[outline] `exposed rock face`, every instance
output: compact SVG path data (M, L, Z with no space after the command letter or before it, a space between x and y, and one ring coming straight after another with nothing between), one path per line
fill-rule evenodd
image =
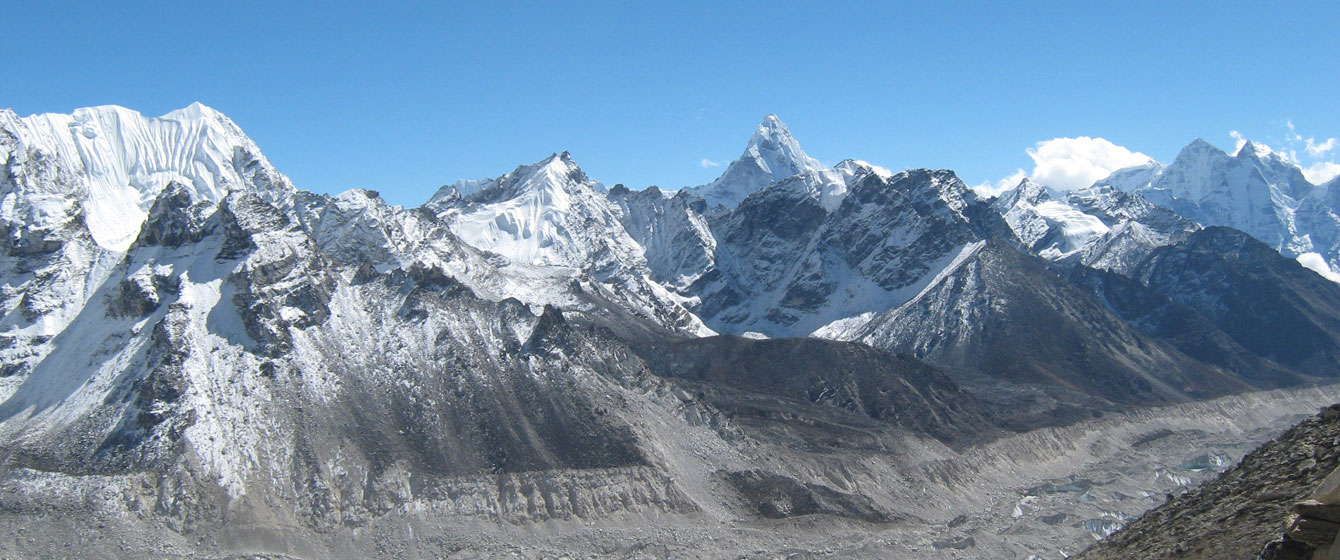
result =
M1076 557L1087 560L1114 558L1255 558L1273 541L1278 540L1293 505L1307 499L1326 476L1340 466L1340 451L1334 443L1340 438L1340 415L1328 413L1308 419L1245 457L1241 462L1218 478L1172 499ZM1266 558L1309 558L1315 545L1300 546L1272 545ZM1300 527L1300 535L1316 528Z
M965 245L988 235L1010 235L1007 226L950 171L913 170L887 176L868 166L848 179L848 192L832 210L826 209L810 178L800 175L753 194L713 226L719 244L717 265L689 290L703 302L696 310L714 330L736 333L752 331L774 336L803 336L840 319L881 311L904 303Z
M634 192L616 185L609 193L610 199L620 205L623 211L623 227L644 250L644 255L653 279L666 286L679 291L685 290L713 267L716 257L716 242L705 214L707 208L704 201L683 190L669 198L657 187Z
M1340 358L1340 286L1326 280L1242 232L1222 227L1211 227L1192 235L1184 242L1157 250L1139 269L1135 277L1153 290L1177 302L1197 310L1244 347L1279 364L1319 377L1334 377Z
M797 401L830 407L941 439L948 443L985 439L992 431L992 420L972 395L962 390L940 370L908 356L888 354L860 344L813 339L750 340L738 337L724 336L657 344L638 350L659 374L749 393L772 396L782 401ZM737 417L748 413L748 400L715 391L705 398L714 406Z
M1158 343L1127 323L1097 301L1048 269L1041 261L993 240L974 245L909 303L873 318L856 338L875 347L911 354L934 363L980 371L1010 381L1054 385L1124 403L1157 403L1244 389L1247 385L1220 370L1197 363L1169 346Z
M150 208L149 215L136 241L138 246L161 246L178 247L185 244L198 242L212 230L205 223L213 213L215 204L205 201L197 201L189 189L178 183L171 183L158 197Z
M1082 266L1075 266L1068 271L1068 279L1077 286L1097 296L1099 300L1121 318L1149 336L1166 343L1191 358L1231 373L1255 387L1268 388L1296 385L1312 381L1312 377L1285 367L1244 347L1197 310L1176 302L1131 278L1114 272L1097 270Z

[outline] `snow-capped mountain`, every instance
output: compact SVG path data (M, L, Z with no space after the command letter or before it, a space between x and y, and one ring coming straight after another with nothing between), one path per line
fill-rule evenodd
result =
M436 194L424 208L434 213L462 243L487 255L501 257L486 268L501 271L493 276L511 284L505 295L534 306L554 305L604 319L629 313L631 322L645 322L644 328L663 328L699 336L713 333L694 315L685 309L686 300L651 278L667 270L658 259L655 271L649 268L647 249L631 236L623 221L633 216L611 198L603 186L587 177L566 151L530 165L521 166L466 197Z
M751 193L803 172L821 172L824 168L818 161L808 155L792 135L788 127L775 115L768 115L759 125L740 158L730 163L725 172L713 182L690 190L706 200L710 208L719 206L728 209L734 208Z
M1334 269L1340 262L1340 221L1335 218L1335 205L1327 188L1315 186L1308 182L1297 165L1262 144L1247 142L1232 156L1203 140L1197 139L1183 149L1172 164L1160 169L1156 166L1124 169L1097 183L1140 194L1155 204L1166 207L1199 224L1226 226L1244 231L1290 257L1316 252Z
M227 117L202 105L152 119L114 106L23 118L0 112L0 508L0 556L35 539L78 539L96 522L117 539L92 539L72 556L242 556L390 557L567 553L692 555L706 538L731 556L859 537L909 543L891 554L942 550L944 527L1001 541L982 553L1012 558L1057 538L1089 538L1082 524L1033 522L1024 515L957 523L957 516L1020 507L1014 487L1033 487L1105 461L1127 467L1149 459L1120 454L1156 426L1189 432L1226 424L1226 413L1118 413L1129 406L1180 402L1331 377L1340 360L1340 288L1237 231L1199 225L1130 191L1104 186L1059 195L1027 182L993 201L980 200L951 170L897 171L850 159L828 170L808 156L775 115L763 121L742 158L711 186L674 193L602 186L562 152L491 179L448 184L417 209L390 205L373 190L320 194L295 189ZM1275 417L1229 418L1237 433L1260 433L1295 408L1332 393L1264 398ZM802 516L823 527L779 541L759 525ZM1311 220L1334 219L1335 184L1307 191ZM1142 471L1126 475L1141 489L1166 491ZM1257 153L1262 176L1293 177Z
M512 261L541 266L584 268L606 268L619 265L634 266L645 264L637 245L622 228L616 208L607 201L565 151L532 165L520 167L464 199L465 207L456 212L447 212L453 233L471 246L503 256Z
M804 336L839 320L845 326L908 300L967 244L976 241L1000 221L951 171L911 170L892 175L870 166L849 176L846 194L831 211L823 206L823 192L815 188L810 175L801 174L750 195L733 211L716 220L713 230L718 240L717 264L691 290L702 304L694 310L718 332L756 332L771 336Z
M138 233L151 204L170 182L187 186L195 199L217 202L232 190L247 188L276 202L291 196L292 186L260 153L259 148L229 118L199 103L152 119L125 108L109 106L80 109L69 115L45 114L20 118L11 110L0 111L0 158L9 161L8 183L0 184L5 220L47 229L70 218L83 220L98 246L124 252Z
M609 193L609 199L621 207L623 229L642 247L652 279L678 292L683 292L714 266L716 257L716 241L705 213L706 207L702 199L683 190L670 197L654 186L641 191L631 191L617 184Z
M1199 225L1165 208L1154 205L1140 195L1119 190L1107 184L1069 191L1060 196L1043 187L1025 178L1018 186L1002 193L992 201L992 207L1002 215L1028 251L1052 261L1077 263L1096 268L1127 273L1154 249L1174 242L1199 229ZM1157 163L1133 168L1126 174L1113 174L1122 179L1157 172Z
M1139 195L1118 190L1110 186L1097 186L1068 192L1067 201L1071 207L1097 218L1109 227L1108 231L1091 239L1078 254L1077 261L1086 266L1130 275L1139 264L1155 249L1180 241L1202 227L1198 224L1168 209L1153 204Z

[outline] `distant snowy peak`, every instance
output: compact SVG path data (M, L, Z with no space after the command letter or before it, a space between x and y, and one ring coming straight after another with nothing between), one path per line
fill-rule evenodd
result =
M492 182L477 192L460 200L455 207L439 208L440 214L448 217L453 232L469 245L507 257L511 262L527 265L587 268L612 259L627 265L638 266L642 261L641 250L619 224L620 210L606 196L602 186L588 178L566 151L530 165L524 165Z
M1149 187L1157 176L1163 171L1165 165L1159 162L1154 161L1144 164L1125 168L1115 171L1109 176L1094 183L1094 187L1110 186L1125 192L1132 192Z
M468 200L472 202L495 202L534 194L551 195L559 195L576 191L599 191L575 162L567 151L553 155L534 164L520 166L512 172L484 185L477 191L468 195ZM554 203L563 203L559 199Z
M1298 200L1312 193L1316 186L1306 179L1301 168L1284 154L1274 151L1267 146L1249 141L1242 146L1234 157L1239 161L1250 162L1259 171L1269 184L1273 185L1292 198Z
M781 174L792 175L804 169L814 169L822 167L818 161L807 155L793 136L788 127L775 115L768 115L754 133L741 159L751 159L758 163L763 170L776 175Z
M843 178L844 182L850 183L857 178L869 174L874 175L886 180L891 179L894 174L892 171L886 168L874 165L866 161L854 159L845 159L833 168L833 171L837 173Z
M1147 197L1157 204L1166 205L1205 225L1225 225L1243 230L1280 249L1290 245L1294 236L1293 212L1298 200L1315 189L1303 176L1297 166L1261 146L1248 142L1233 157L1202 140L1198 140L1182 150L1176 160L1154 179Z
M0 156L7 160L7 180L0 183L0 196L15 192L18 204L49 205L49 199L76 200L93 239L105 248L124 252L136 237L152 203L170 182L183 185L195 200L218 201L235 189L248 189L274 202L290 199L294 190L290 182L270 165L254 142L231 120L214 109L197 103L159 117L146 117L135 111L113 105L77 109L71 114L43 114L20 118L11 110L0 110ZM52 220L69 216L46 215ZM2 216L12 222L17 216ZM43 227L26 221L26 226Z
M1234 157L1240 158L1247 157L1253 157L1259 159L1271 159L1280 160L1284 159L1281 155L1275 152L1268 146L1248 140L1243 143Z
M1200 201L1224 188L1242 188L1253 182L1274 188L1293 199L1298 199L1313 192L1314 187L1304 176L1300 167L1285 155L1274 151L1263 144L1247 141L1232 155L1201 138L1197 138L1182 149L1172 163L1166 166L1157 162L1117 170L1107 177L1096 182L1093 186L1111 186L1126 192L1162 191L1149 197L1161 204L1169 202L1160 198Z
M1050 192L1046 187L1027 178L1023 178L1017 186L1001 193L992 203L994 208L1003 213L1021 203L1036 205L1051 199Z
M759 125L740 158L730 164L724 173L712 183L693 189L708 202L709 206L720 206L731 209L751 193L790 177L808 171L817 172L825 169L818 161L805 153L788 128L776 115L768 115Z
M1167 166L1123 169L1096 183L1139 195L1154 205L1165 208L1203 226L1226 226L1242 230L1289 256L1319 251L1329 260L1340 258L1340 223L1326 189L1314 186L1304 176L1300 167L1287 156L1258 143L1247 141L1232 155L1202 139L1196 139L1181 150L1175 160ZM1154 229L1179 237L1189 229L1166 216L1150 214L1150 218L1137 218L1146 225L1163 222Z

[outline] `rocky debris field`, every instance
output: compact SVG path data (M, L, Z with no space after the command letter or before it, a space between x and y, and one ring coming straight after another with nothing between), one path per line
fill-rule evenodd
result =
M1340 465L1340 404L1311 417L1244 457L1240 463L1222 475L1154 509L1077 557L1084 560L1143 558L1223 559L1232 558L1257 558L1269 544L1272 551L1268 558L1311 558L1311 547L1271 545L1280 538L1295 504L1308 499L1323 480Z

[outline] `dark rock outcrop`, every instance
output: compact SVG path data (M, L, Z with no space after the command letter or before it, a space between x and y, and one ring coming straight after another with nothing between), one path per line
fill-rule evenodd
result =
M1312 545L1282 544L1280 537L1294 504L1309 498L1325 477L1340 466L1340 415L1328 412L1303 421L1274 440L1245 456L1241 462L1216 479L1168 501L1076 557L1082 560L1145 558L1196 559L1255 558L1265 550L1268 558L1299 558L1298 553L1311 554Z

